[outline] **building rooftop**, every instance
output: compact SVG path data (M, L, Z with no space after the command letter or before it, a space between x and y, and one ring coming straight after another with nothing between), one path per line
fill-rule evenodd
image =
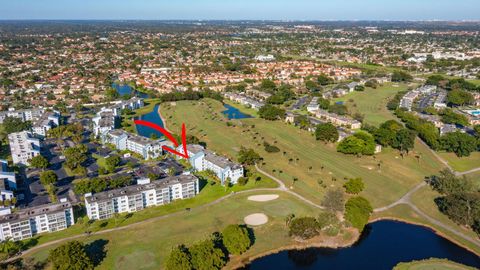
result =
M45 214L49 214L58 212L62 211L71 207L71 203L67 202L61 202L63 203L50 204L27 208L18 210L17 212L5 215L0 217L0 224L14 221L16 222L24 220L40 215Z
M145 190L166 188L166 187L177 184L184 184L198 180L194 175L179 175L161 179L144 185L134 185L116 189L97 193L85 197L85 199L88 203L101 202L110 200L113 198L123 196L127 196L140 193Z

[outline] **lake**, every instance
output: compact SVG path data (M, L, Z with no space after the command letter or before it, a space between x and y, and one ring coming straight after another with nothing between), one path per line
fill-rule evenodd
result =
M148 98L149 96L149 95L135 90L130 86L126 84L121 84L113 83L112 86L115 90L116 89L120 96L127 95L135 95L141 98Z
M157 105L155 105L152 111L148 113L135 118L136 119L138 119L148 121L156 124L162 127L164 127L164 126L163 122L158 113L159 105L158 103ZM142 136L150 138L154 134L159 138L163 136L163 134L158 131L148 127L140 125L136 125L137 133Z
M243 113L238 109L230 105L226 104L224 104L224 106L226 109L226 110L221 112L229 119L240 119L251 118L252 116Z
M439 236L429 229L425 227L400 222L384 220L372 223L367 226L360 240L351 247L339 249L321 248L311 248L303 250L296 250L284 251L255 260L243 270L256 270L273 269L277 270L288 269L328 269L343 270L360 269L391 270L397 263L432 258L445 258L456 262L475 267L480 267L480 258L474 254Z

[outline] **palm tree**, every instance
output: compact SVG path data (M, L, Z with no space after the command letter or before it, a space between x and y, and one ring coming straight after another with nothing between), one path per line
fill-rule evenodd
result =
M286 227L288 227L293 219L295 218L295 216L292 212L291 214L288 214L285 219L285 223Z

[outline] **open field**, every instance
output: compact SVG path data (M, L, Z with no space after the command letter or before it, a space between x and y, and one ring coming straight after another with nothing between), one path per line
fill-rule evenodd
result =
M450 261L443 259L431 259L427 260L416 261L405 263L401 263L392 270L449 270L472 270L476 268L474 268L463 265Z
M185 122L189 134L195 135L207 143L207 148L235 159L240 146L253 148L265 159L261 167L284 181L287 186L293 186L293 177L298 179L294 185L293 190L319 204L325 189L342 187L345 178L362 177L366 183L366 189L363 195L367 197L375 207L384 206L398 199L410 189L423 180L424 176L430 175L440 170L442 166L425 147L417 142L415 150L402 160L397 151L388 149L374 157L365 157L359 158L337 153L334 145L326 145L316 141L308 131L304 131L280 121L266 121L262 119L229 120L235 125L227 126L225 117L220 113L223 109L222 103L211 100L200 101L182 101L173 106L166 104L161 106L161 111L172 130L180 130L180 123ZM266 153L262 147L264 140L280 148L280 153ZM418 161L414 156L419 156Z
M474 152L469 155L471 156L465 157L457 157L454 153L440 152L439 151L438 155L448 162L448 163L455 171L462 172L466 171L480 167L480 152Z
M228 100L224 100L224 104L225 103L240 110L244 113L254 117L258 117L258 111L254 109L250 108L246 108L246 107L238 103Z
M398 92L405 91L409 88L407 84L386 83L376 89L370 88L365 88L365 90L361 92L355 91L348 94L342 97L334 99L336 101L343 101L351 113L359 113L365 115L365 123L376 125L391 119L396 119L392 112L387 109L386 106L387 102L393 98Z
M245 258L293 243L287 232L284 219L288 214L293 213L297 216L316 216L319 212L296 198L282 192L277 200L266 202L255 202L247 200L248 194L237 195L219 204L210 206L200 209L193 209L189 212L182 212L175 216L153 222L148 222L136 225L123 231L85 237L78 239L87 243L97 240L105 240L107 255L97 269L138 269L140 261L143 269L158 269L162 267L172 247L184 243L188 245L206 238L213 232L222 230L228 224L242 224L245 216L254 213L265 213L269 219L268 223L254 228L255 240L254 246L241 257ZM44 260L52 247L43 249L32 256L38 260ZM238 262L240 258L234 257L232 261Z

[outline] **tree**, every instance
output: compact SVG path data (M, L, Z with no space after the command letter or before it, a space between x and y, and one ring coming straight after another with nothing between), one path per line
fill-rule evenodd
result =
M49 171L45 171L40 174L40 182L45 186L49 185L50 184L54 184L57 182L58 178L55 172L51 170L47 170Z
M447 95L447 101L450 105L459 106L465 106L463 105L473 104L474 100L475 100L472 94L466 91L462 90L451 90Z
M120 157L116 155L114 155L107 157L105 160L105 165L107 170L111 173L113 173L117 167L120 163L121 162L121 158Z
M368 222L370 215L373 211L373 209L369 201L362 197L351 197L347 202L345 206L345 219L351 223L353 227L359 229L359 231L363 231L364 227Z
M52 264L52 268L58 270L76 270L93 269L93 264L91 260L88 256L86 252L84 244L77 241L71 241L56 248L50 251L48 259Z
M316 126L315 135L316 139L321 141L328 142L335 142L339 139L339 134L337 129L333 124L329 123L323 123L325 124L320 124Z
M317 81L320 85L324 85L333 84L334 82L334 80L330 77L324 74L322 74L317 77Z
M166 269L171 270L189 270L193 269L193 266L191 262L191 256L186 247L182 245L181 245L172 249L168 258L167 257L166 265Z
M394 82L408 82L413 80L413 78L409 73L402 71L394 71L392 74L391 81Z
M344 184L343 187L345 188L346 192L346 193L353 194L357 194L361 192L364 188L364 184L361 178L351 178L353 179L349 179L349 181Z
M65 149L64 154L66 161L65 160L65 165L71 169L75 169L88 159L87 154L86 156L87 150L85 146L86 145L77 145L79 146L72 147Z
M449 194L443 197L436 199L436 203L440 211L446 215L452 220L458 224L464 225L472 227L480 221L480 194L477 192L473 193L461 193Z
M223 244L230 254L240 255L249 249L252 244L247 228L245 226L235 225L228 225L222 232Z
M238 154L238 161L243 164L248 165L253 165L261 159L260 155L250 148L248 149L242 146Z
M221 249L215 246L212 240L208 239L197 243L192 246L189 249L191 256L191 260L193 269L200 270L206 270L221 269L225 264L227 259L225 255Z
M372 136L365 132L359 131L353 135L345 138L339 143L337 147L337 151L346 154L352 154L361 155L359 154L368 155L373 155L375 152L375 146L376 148L375 142Z
M45 169L50 166L50 165L47 159L41 155L36 155L38 156L34 156L31 160L30 158L30 166L34 168L41 169Z
M23 121L19 118L11 117L7 116L3 121L3 126L6 133L9 134L22 131L31 129L32 125L31 121Z
M319 234L319 230L320 228L315 218L311 217L302 217L298 218L294 218L290 223L289 228L289 235L291 236L298 237L305 240L316 236Z
M449 124L456 124L464 126L468 126L469 125L469 121L467 117L466 116L462 114L456 113L451 109L445 109L440 112L442 122Z
M344 209L344 195L342 190L340 189L331 189L326 192L326 193L324 198L321 203L323 207L324 207L328 210L334 212L342 212Z
M477 141L474 137L459 131L448 133L441 137L440 141L443 148L448 152L453 152L459 157L463 157L468 156L477 149Z
M248 177L241 177L237 180L237 184L240 186L245 186L248 182Z
M260 108L258 113L261 118L268 120L276 120L280 118L283 118L285 114L285 110L277 107L270 104L267 104Z
M456 177L454 173L448 169L444 169L438 174L440 175L435 175L428 178L429 183L433 189L442 194L446 194L446 195L450 194L467 193L473 191L474 186L473 182L464 176L462 177Z
M334 113L340 115L344 115L348 114L348 108L343 104L336 103L334 104L329 106L328 110L330 113Z
M408 153L412 148L413 150L416 136L416 132L408 129L403 128L397 132L394 140L391 146L396 149L400 150L401 151L405 151Z

